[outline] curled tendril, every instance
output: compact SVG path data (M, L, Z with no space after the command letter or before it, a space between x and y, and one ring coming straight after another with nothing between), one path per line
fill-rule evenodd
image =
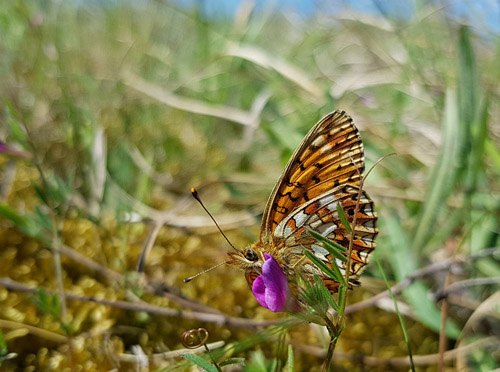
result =
M192 349L197 348L205 344L208 338L208 331L202 327L197 329L193 329L185 332L181 335L181 343L187 348Z

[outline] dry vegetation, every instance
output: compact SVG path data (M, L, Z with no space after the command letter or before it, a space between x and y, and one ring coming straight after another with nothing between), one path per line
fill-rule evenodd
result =
M190 186L197 186L201 196L235 245L245 246L258 238L258 221L268 195L286 161L305 133L322 115L338 107L353 115L363 137L368 167L383 155L396 151L397 156L386 159L368 179L365 187L377 205L380 233L375 254L392 286L407 328L417 371L494 370L500 367L499 283L500 279L500 174L499 37L485 27L475 29L458 22L432 2L417 9L411 18L346 13L303 19L294 14L258 11L245 1L234 19L214 18L161 1L123 2L7 1L0 2L0 141L5 145L0 158L0 355L3 371L164 371L193 369L176 351L183 349L179 336L188 329L207 328L214 358L245 357L245 371L272 371L290 361L286 345L293 346L295 370L320 370L325 353L323 329L310 325L276 326L282 317L258 306L241 273L223 267L185 285L182 279L222 261L228 246L189 194ZM376 263L364 272L361 288L349 293L348 320L334 356L334 371L409 371L408 351L398 319ZM137 271L141 253L145 258L144 274Z

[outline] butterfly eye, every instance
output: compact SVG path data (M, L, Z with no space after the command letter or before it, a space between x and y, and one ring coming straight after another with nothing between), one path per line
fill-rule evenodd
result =
M252 249L246 249L244 253L245 258L250 261L254 261L252 262L258 261L258 256L256 252Z

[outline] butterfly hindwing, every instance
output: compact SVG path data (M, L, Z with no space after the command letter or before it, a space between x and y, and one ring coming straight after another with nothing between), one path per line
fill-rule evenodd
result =
M283 258L293 266L301 260L305 272L311 274L316 273L316 268L308 268L308 264L304 262L304 250L308 250L329 266L333 262L344 272L346 264L332 256L323 246L306 232L312 230L348 249L349 245L350 234L342 223L336 206L341 205L350 224L353 220L359 190L356 186L345 185L339 186L304 204L280 222L273 233L275 239L283 240ZM351 259L351 268L353 279L368 262L368 257L375 247L375 238L378 232L376 225L377 218L374 212L373 203L366 193L362 191L358 212L353 243ZM335 289L339 286L333 286Z

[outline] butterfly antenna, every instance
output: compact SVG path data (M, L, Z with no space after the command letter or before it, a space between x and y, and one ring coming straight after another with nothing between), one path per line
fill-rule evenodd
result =
M231 247L236 251L241 254L241 251L234 246L229 240L216 221L212 215L204 205L200 198L196 189L195 188L191 188L191 192L192 196L196 199L205 211L210 217L220 232L226 240Z
M227 263L227 261L224 261L207 269L192 276L184 279L184 283L187 283L191 281L197 277L210 271L218 267Z

